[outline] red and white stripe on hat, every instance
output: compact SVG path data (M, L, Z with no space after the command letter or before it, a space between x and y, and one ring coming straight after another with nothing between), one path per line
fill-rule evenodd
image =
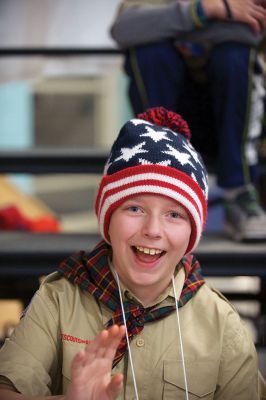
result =
M153 194L165 196L174 199L185 208L189 216L191 223L191 235L187 253L193 250L197 245L199 241L206 221L207 211L207 202L204 193L196 181L188 175L183 172L169 166L153 165L139 165L126 168L110 175L105 175L101 180L96 200L95 208L98 219L100 232L105 240L109 243L109 237L108 233L110 220L113 211L125 201L129 198L141 194Z

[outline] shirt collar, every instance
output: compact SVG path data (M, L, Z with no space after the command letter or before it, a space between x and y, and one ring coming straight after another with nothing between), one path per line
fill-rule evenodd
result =
M172 285L170 284L163 294L161 294L152 305L157 305L159 308L165 306L172 306L175 302L174 291ZM175 287L177 296L177 300L179 300L184 284L186 276L185 277L185 272L184 268L180 262L176 269L175 277L174 282L175 280ZM134 303L141 305L141 303L131 291L120 281L120 284L122 293L122 297L123 301L131 301ZM100 309L101 307L102 319L103 325L106 326L107 322L110 320L112 313L109 309L99 303ZM115 280L117 279L114 273L114 267L110 258L108 259L109 266Z
M175 288L178 301L179 299L184 285L185 279L185 271L180 262L176 269L174 283L175 281ZM175 300L174 291L171 283L162 294L151 304L149 304L149 307L155 305L162 306L161 303L166 301L172 305ZM141 305L141 301L125 286L120 279L120 286L121 288L123 301L131 301L137 304ZM116 281L116 277L114 271L114 266L110 258L108 260L110 269ZM163 305L169 305L164 303Z

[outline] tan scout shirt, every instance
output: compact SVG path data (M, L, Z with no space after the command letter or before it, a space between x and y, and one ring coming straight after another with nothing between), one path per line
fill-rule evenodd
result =
M25 316L13 334L0 351L0 374L3 382L8 378L21 393L33 395L45 395L65 393L70 377L70 367L73 356L88 343L103 329L105 324L111 317L111 312L104 306L96 302L91 295L85 293L55 272L47 278L34 297ZM180 319L190 400L200 399L231 400L258 400L257 387L257 361L255 349L251 339L236 312L220 294L212 290L205 284L187 304L180 309ZM132 340L131 347L138 391L140 400L185 399L183 373L180 352L180 346L177 329L176 312L169 316L163 319L146 325L141 333ZM134 393L131 369L126 355L115 368L114 372L120 371L125 375L124 389L118 400L134 400ZM173 304L174 300L172 288L160 297L161 305ZM176 288L179 297L184 281L184 273L182 269L176 276ZM124 287L124 297L132 296Z

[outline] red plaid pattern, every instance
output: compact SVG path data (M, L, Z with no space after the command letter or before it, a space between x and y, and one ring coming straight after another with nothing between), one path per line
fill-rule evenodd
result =
M83 252L70 256L59 265L58 271L74 284L76 284L83 290L90 293L96 300L101 302L114 312L113 317L107 323L107 328L114 324L123 325L123 319L117 284L113 276L109 267L108 258L111 254L111 248L106 242L101 241L90 254ZM176 305L161 307L158 305L146 308L127 301L124 304L128 335L130 340L144 328L145 323L150 323L166 317L176 309ZM185 270L186 277L182 292L178 304L179 308L184 306L196 293L205 282L201 274L201 269L199 263L193 255L188 255L180 261ZM124 337L120 343L112 366L114 366L121 360L127 350L126 338Z

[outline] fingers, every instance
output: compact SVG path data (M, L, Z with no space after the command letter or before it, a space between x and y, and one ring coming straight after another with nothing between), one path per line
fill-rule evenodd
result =
M123 378L122 374L117 374L111 377L112 365L116 350L121 340L125 333L125 327L123 326L114 325L110 329L102 331L95 339L87 345L85 349L77 353L72 360L71 369L71 382L68 389L66 399L70 400L81 400L89 398L93 400L103 399L104 400L115 400L123 385Z
M74 385L74 391L77 384L78 386L81 381L82 381L84 374L84 367L86 363L86 358L85 351L83 350L79 352L74 356L74 357L71 364L71 380L73 387Z
M228 6L232 15L232 23L237 22L242 22L246 24L257 34L263 32L266 28L266 0L227 0ZM224 2L220 0L201 0L204 11L207 17L222 20L228 20L228 12L226 6Z
M109 359L109 362L112 363L114 357L118 346L121 340L125 333L125 329L124 326L113 325L110 329L102 331L95 339L95 340L86 346L85 350L87 362L91 362L94 359L104 358Z
M257 4L263 7L264 8L266 8L266 0L257 0L256 3Z
M250 27L255 34L259 34L260 33L262 28L261 27L259 20L253 17L247 16L245 21L242 22L244 22Z
M74 357L72 361L72 365L71 370L72 368L72 373L77 373L77 375L82 368L84 363L85 357L85 351L83 350L79 352L74 356Z
M266 29L266 0L264 3L264 6L262 5L259 6L259 11L258 9L259 16L258 14L258 19L260 23L260 25L262 29L261 29L262 31Z
M73 359L72 364L72 375L79 375L83 369L85 365L92 365L96 363L101 359L105 359L105 362L111 367L117 348L121 340L125 333L125 326L120 326L114 325L108 330L103 330L100 334L96 336L95 340L91 342L87 345L85 349L77 353Z
M118 346L122 338L125 334L125 327L123 326L114 325L106 332L108 332L108 336L106 339L105 357L113 359L115 355Z
M235 21L243 22L250 26L250 27L255 33L259 33L263 31L266 27L266 10L265 8L266 4L266 0L244 0L246 1L240 0L227 0L232 13L233 19Z
M247 24L255 33L259 33L266 28L266 0L228 0L225 2L221 0L201 0L202 5L205 13L208 18L212 18L220 20L228 20L228 11L226 6L226 2L232 16L233 22L242 22Z
M262 32L266 27L266 10L264 6L258 5L256 6L254 5L251 11L248 15L252 20L253 18L254 30L258 33Z
M123 375L121 374L117 374L113 376L107 389L107 393L111 400L112 399L116 399L118 395L122 388L123 384Z

